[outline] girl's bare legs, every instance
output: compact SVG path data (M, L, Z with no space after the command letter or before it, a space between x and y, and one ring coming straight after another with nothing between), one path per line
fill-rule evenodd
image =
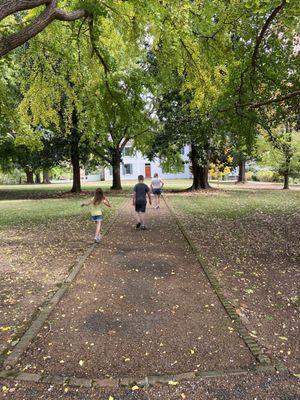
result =
M96 224L95 237L99 237L100 236L101 228L101 221L96 221Z
M157 204L159 208L160 205L160 195L157 195Z
M156 194L155 193L154 198L155 203L154 208L157 208L158 204L158 195Z

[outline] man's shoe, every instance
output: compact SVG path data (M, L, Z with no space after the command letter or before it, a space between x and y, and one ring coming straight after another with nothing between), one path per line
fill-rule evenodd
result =
M147 228L143 225L142 227L141 225L141 230L146 230Z
M139 223L141 222L137 223L136 228L137 229L139 229L141 227L141 223Z

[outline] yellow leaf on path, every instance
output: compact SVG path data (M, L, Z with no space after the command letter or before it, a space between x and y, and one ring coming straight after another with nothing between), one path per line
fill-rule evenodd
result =
M300 378L300 373L296 374L293 374L295 377Z
M169 381L168 384L171 385L176 385L179 383L176 381Z
M84 362L83 360L80 360L79 363L80 366L83 366Z
M11 330L13 328L10 326L2 326L4 327L0 327L0 331L4 332L7 331Z
M139 387L139 386L136 385L131 388L132 390L133 391L141 389Z
M190 351L191 354L194 354L195 352L192 348Z
M2 386L2 390L3 392L7 392L8 391L8 387L6 386Z
M279 339L286 341L288 340L288 338L283 336L279 336Z
M114 400L114 397L111 396L110 395L108 400Z
M186 399L186 395L183 393L182 392L181 397L182 399Z

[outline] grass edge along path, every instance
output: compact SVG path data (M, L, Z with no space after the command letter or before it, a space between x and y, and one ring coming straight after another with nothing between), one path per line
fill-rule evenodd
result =
M79 258L75 264L70 268L69 273L62 283L60 287L52 294L50 298L46 299L42 306L38 307L40 311L34 315L29 326L17 343L12 349L9 347L2 351L1 355L4 359L3 366L6 370L10 370L15 366L23 352L27 349L31 342L43 326L48 317L70 286L82 268L86 260L92 253L98 244L93 242ZM120 212L127 202L125 199L120 205L118 209L114 214L108 224L103 231L103 235L107 235L117 219Z
M206 264L197 247L192 241L171 205L169 205L164 195L163 199L167 207L175 220L178 227L188 243L216 294L218 297L226 312L234 323L241 337L245 342L251 353L260 364L262 366L270 366L272 363L271 359L265 354L263 349L249 334L247 329L242 322L231 303L224 295L221 284L214 275L213 271ZM278 371L287 371L287 368L277 360L275 367Z

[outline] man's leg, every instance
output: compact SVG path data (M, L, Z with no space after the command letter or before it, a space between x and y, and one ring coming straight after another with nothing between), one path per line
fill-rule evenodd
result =
M138 223L141 223L141 219L140 215L141 213L137 211L136 214L136 218Z
M141 226L144 227L145 225L145 213L144 212L140 212L140 218Z

